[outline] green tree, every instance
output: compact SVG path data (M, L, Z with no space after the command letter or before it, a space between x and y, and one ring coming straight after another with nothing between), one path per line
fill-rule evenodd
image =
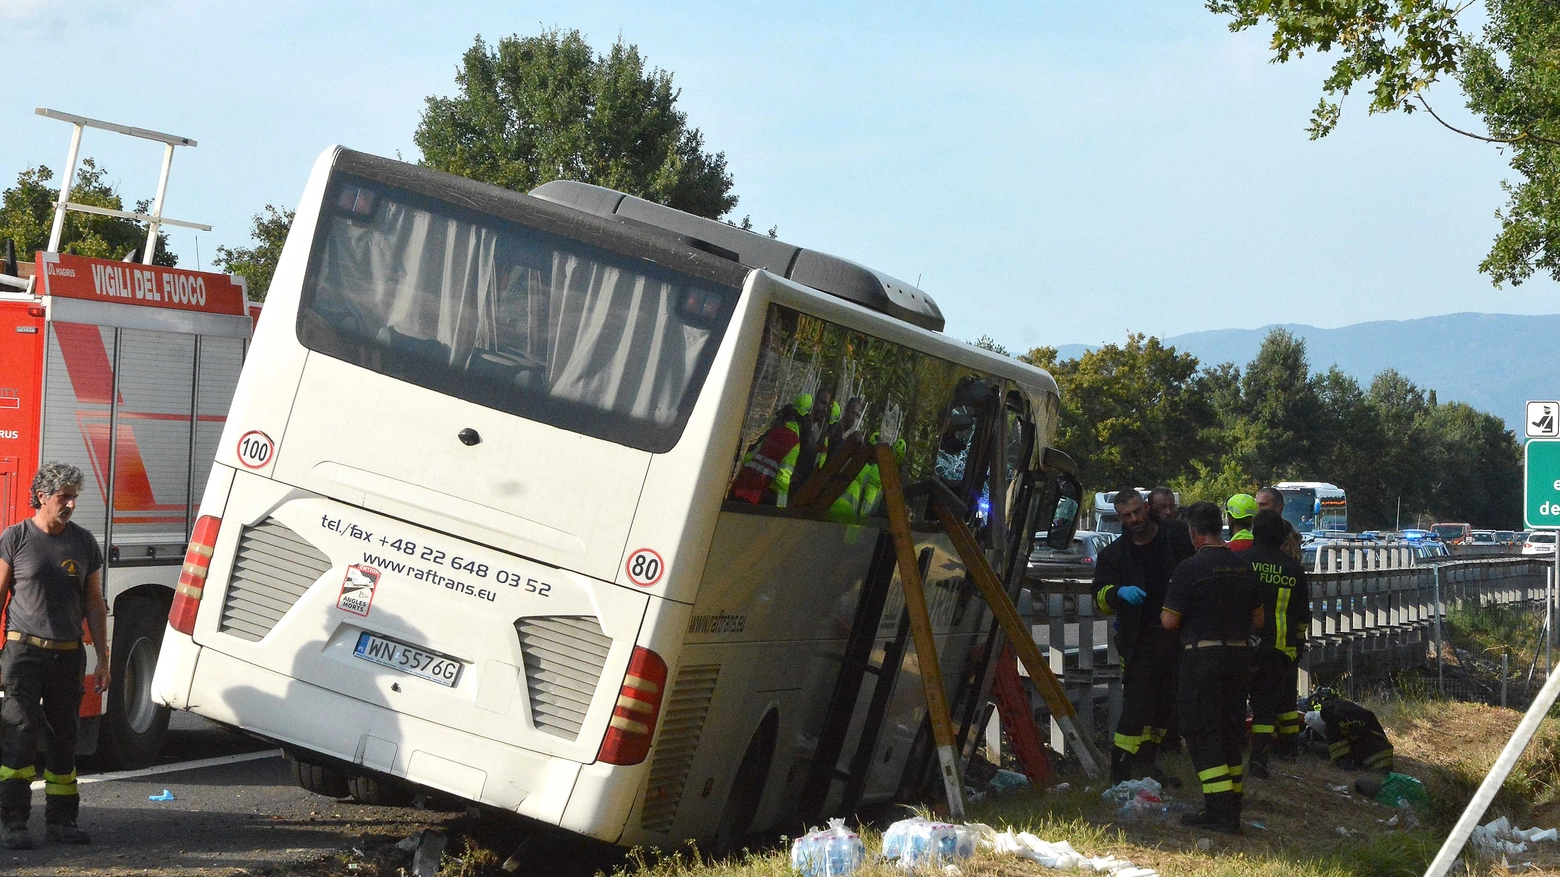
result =
M452 97L430 97L414 137L425 165L524 192L553 179L569 179L609 187L706 217L720 218L737 204L724 154L706 152L700 130L687 126L686 114L677 108L671 73L655 68L647 69L637 47L618 39L608 54L597 56L577 30L548 29L536 37L505 36L491 49L479 36L464 56L456 77L460 93Z
M1312 447L1316 423L1321 411L1321 404L1311 378L1305 342L1286 330L1275 328L1266 336L1257 356L1246 368L1241 378L1241 413L1251 426L1246 471L1265 483L1301 477L1315 468L1316 458Z
M233 248L218 245L213 263L221 271L246 277L250 299L258 302L264 300L295 215L295 211L267 203L262 213L253 215L251 234L253 246Z
M1323 85L1323 96L1308 126L1312 139L1328 135L1339 122L1342 101L1357 85L1369 85L1371 113L1424 110L1449 130L1509 149L1511 168L1520 179L1503 183L1509 202L1498 214L1503 226L1480 268L1496 283L1520 284L1539 269L1560 280L1560 56L1560 4L1550 0L1485 0L1486 24L1476 32L1463 28L1459 19L1473 4L1472 0L1367 0L1322 3L1315 0L1206 0L1211 12L1229 17L1232 32L1260 26L1271 26L1273 59L1283 63L1311 52L1337 52L1337 59ZM1464 131L1445 122L1425 98L1425 89L1445 76L1456 76L1469 108L1482 118L1486 133Z
M1104 490L1126 482L1159 484L1187 473L1198 454L1200 432L1213 416L1194 356L1163 345L1158 339L1133 333L1123 345L1108 344L1073 360L1058 361L1055 348L1036 348L1019 359L1050 370L1062 393L1058 445L1080 464L1085 482Z
M19 259L29 259L47 247L59 190L48 185L55 173L47 167L42 165L19 172L16 184L0 193L0 240L14 240ZM97 258L120 259L133 251L139 253L146 244L146 228L134 220L70 211L66 217L59 248L61 252ZM84 158L78 170L70 195L72 202L118 210L125 210L122 199L92 158ZM153 264L171 266L177 263L177 256L169 251L166 234L159 231ZM148 200L135 204L135 212L145 213L151 208Z

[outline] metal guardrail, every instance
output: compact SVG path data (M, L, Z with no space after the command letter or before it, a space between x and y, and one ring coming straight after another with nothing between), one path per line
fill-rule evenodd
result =
M1307 649L1301 660L1301 691L1309 690L1313 680L1328 684L1357 678L1356 668L1369 668L1367 675L1384 677L1398 670L1424 666L1442 650L1442 620L1449 609L1470 605L1540 604L1555 609L1554 558L1546 556L1487 556L1414 565L1407 549L1352 548L1322 562L1327 568L1307 573L1313 619ZM1091 584L1085 581L1029 579L1032 629L1086 728L1097 727L1097 700L1107 707L1103 728L1112 728L1121 706L1121 661L1111 641L1109 625L1098 624L1103 614L1093 601ZM1064 753L1060 731L1052 724L1051 747Z

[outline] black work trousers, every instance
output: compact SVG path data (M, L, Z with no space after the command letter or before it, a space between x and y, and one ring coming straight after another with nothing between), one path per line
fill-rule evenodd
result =
M22 641L10 641L0 651L0 680L6 695L0 702L0 822L7 826L26 825L31 803L31 785L36 773L35 763L40 742L47 739L44 764L46 787L46 820L52 824L74 824L79 807L75 767L79 711L84 688L85 650L50 650Z
M1254 748L1265 746L1277 735L1293 735L1299 733L1298 694L1298 666L1296 661L1277 649L1264 648L1258 650L1252 663L1250 694L1250 702L1253 721L1251 728Z
M1246 695L1252 650L1245 646L1218 645L1203 647L1186 647L1181 655L1179 713L1180 730L1199 778L1205 797L1223 792L1243 792Z
M1139 630L1132 655L1123 668L1122 685L1122 705L1114 738L1114 746L1136 756L1144 744L1159 744L1163 741L1168 730L1176 725L1176 696L1182 647L1177 632L1146 626Z

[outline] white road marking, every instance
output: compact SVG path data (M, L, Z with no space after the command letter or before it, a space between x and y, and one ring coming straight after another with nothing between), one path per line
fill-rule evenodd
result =
M200 759L157 766L136 770L112 772L80 777L77 782L81 785L132 779L175 772L213 767L278 757L284 753L279 749ZM30 785L34 791L44 789L45 781L39 780Z

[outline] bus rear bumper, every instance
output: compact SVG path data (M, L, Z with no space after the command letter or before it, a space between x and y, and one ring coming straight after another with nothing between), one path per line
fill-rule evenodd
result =
M305 683L207 648L201 651L189 690L188 709L200 715L283 743L486 805L509 811L611 842L620 835L628 813L607 813L594 806L584 810L567 807L583 769L579 763L530 751L394 711L389 706L370 703ZM638 772L596 765L586 768L595 799L607 786L637 778ZM226 681L244 679L240 686Z

